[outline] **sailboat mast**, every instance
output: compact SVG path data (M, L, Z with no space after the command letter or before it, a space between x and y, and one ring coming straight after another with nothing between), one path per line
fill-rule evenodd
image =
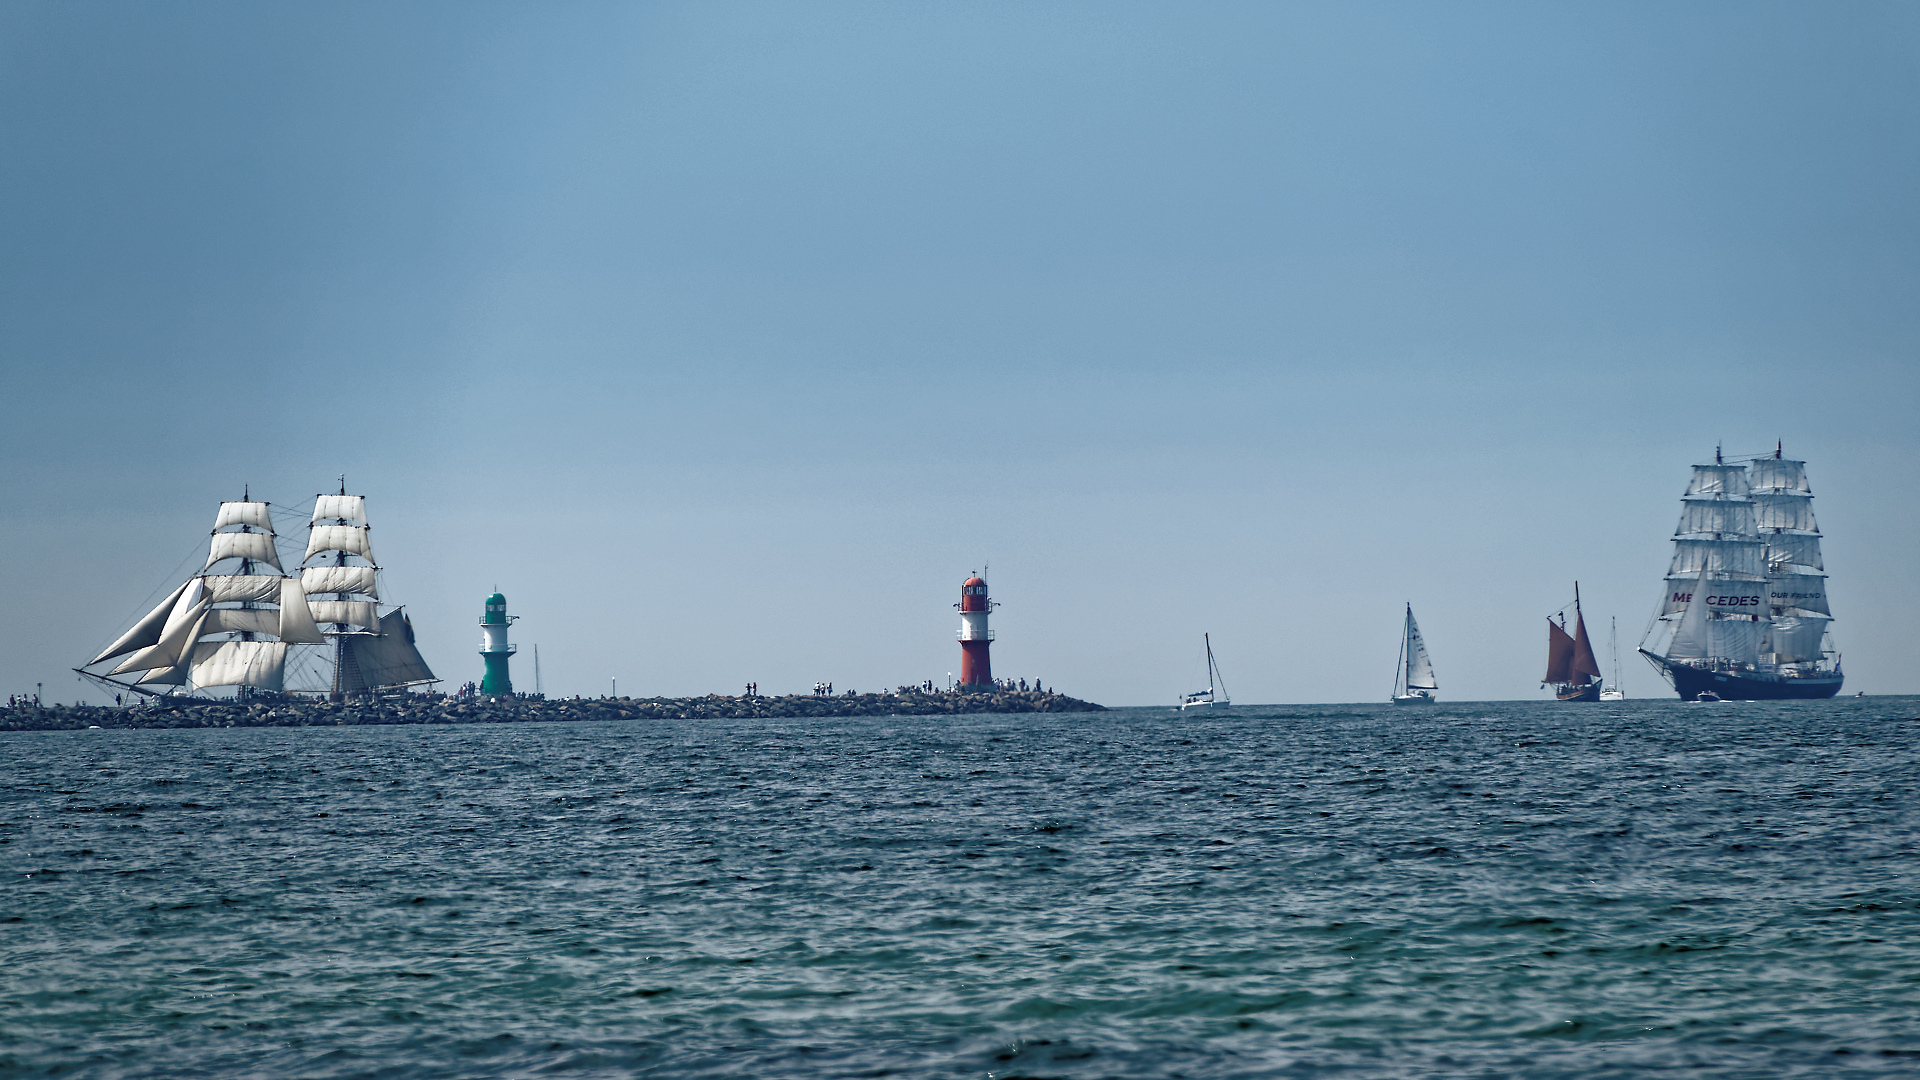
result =
M1396 659L1396 672L1394 680L1393 696L1405 696L1408 675L1411 669L1410 636L1411 618L1410 601L1406 606L1406 615L1403 621L1402 644Z

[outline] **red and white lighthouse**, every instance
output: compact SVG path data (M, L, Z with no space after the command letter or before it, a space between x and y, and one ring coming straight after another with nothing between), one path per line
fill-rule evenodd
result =
M992 679L989 649L993 636L988 623L990 610L996 604L988 597L988 586L983 578L975 574L963 582L961 599L957 606L961 614L961 625L958 636L962 649L960 686L991 686Z

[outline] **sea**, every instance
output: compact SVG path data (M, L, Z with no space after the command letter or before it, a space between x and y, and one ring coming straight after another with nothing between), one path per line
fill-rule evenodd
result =
M1817 1077L1920 1076L1920 697L1869 697L1815 702L1238 706L1207 713L1131 707L1098 713L818 719L35 732L0 737L0 1076L397 1078L516 1077Z

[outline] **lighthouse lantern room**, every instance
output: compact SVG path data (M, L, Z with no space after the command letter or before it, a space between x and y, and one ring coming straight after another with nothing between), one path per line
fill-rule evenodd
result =
M989 626L989 613L996 603L989 598L987 582L976 573L963 582L961 599L957 606L962 617L958 638L962 649L960 686L990 686L992 682L990 651L993 634Z

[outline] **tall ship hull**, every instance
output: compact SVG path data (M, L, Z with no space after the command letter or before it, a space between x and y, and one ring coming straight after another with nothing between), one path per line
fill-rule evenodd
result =
M1776 700L1833 698L1842 686L1843 676L1839 671L1804 677L1794 677L1771 673L1716 671L1654 657L1653 661L1671 681L1680 697L1687 700L1696 700L1702 692L1709 692L1723 700Z
M1696 465L1682 500L1682 516L1673 536L1674 551L1657 613L1640 650L1683 699L1764 700L1833 698L1845 679L1826 631L1833 618L1826 591L1820 532L1811 507L1813 498L1802 461L1786 459L1778 446L1773 455L1727 460L1717 450L1713 464Z

